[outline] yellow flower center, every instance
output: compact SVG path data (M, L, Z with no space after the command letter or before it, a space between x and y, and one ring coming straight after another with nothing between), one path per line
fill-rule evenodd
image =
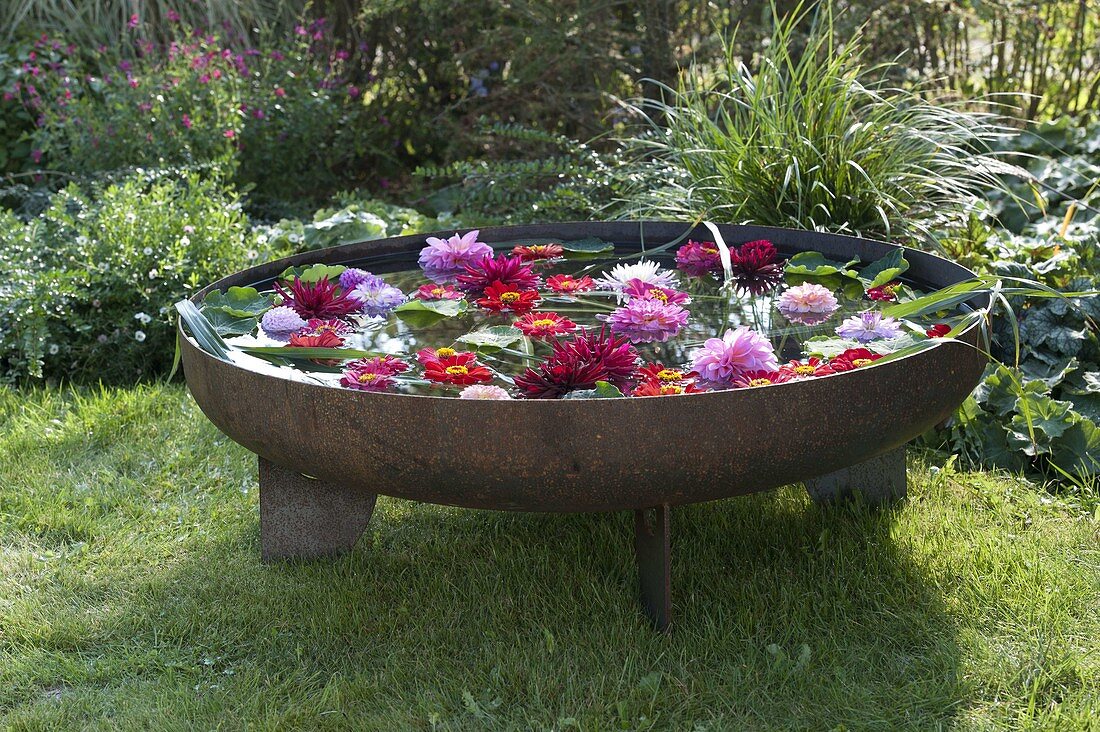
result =
M868 364L872 363L871 359L862 358L860 359L856 359L852 361L852 365L857 368L868 365Z
M659 381L678 381L682 379L683 375L681 371L674 369L663 369L656 374Z
M753 387L760 386L769 385L773 384L771 380L766 378L758 378L750 380L749 385Z
M704 253L713 255L718 253L718 249L714 248L705 247L700 250Z
M436 356L439 358L449 358L455 356L457 353L457 351L451 348L446 347L440 348L436 351Z
M446 367L445 372L451 375L465 375L469 373L467 366L457 365Z
M378 377L378 373L363 373L358 376L358 381L361 383L366 383L372 381Z
M521 296L519 292L509 291L500 294L499 298L501 302L506 303L513 303L519 300Z
M804 364L797 366L793 369L795 374L801 376L810 376L814 374L815 370L814 366L807 364Z
M548 319L540 319L532 321L532 326L540 328L547 328L555 326L555 321L547 318Z
M446 290L440 287L436 287L431 290L431 294L437 296L441 296L445 294Z
M678 394L683 393L683 387L679 385L675 384L667 384L661 386L660 391L661 395L672 394Z
M667 303L668 297L662 290L656 289L650 289L648 294L651 299L655 299Z

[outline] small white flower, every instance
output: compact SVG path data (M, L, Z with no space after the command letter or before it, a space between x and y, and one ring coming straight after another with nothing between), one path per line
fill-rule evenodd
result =
M55 355L59 352L60 348L58 344L51 344L49 348L49 352L51 355Z
M259 255L256 250L249 250L246 254L247 259L251 261L257 259Z
M182 230L186 233L194 233L194 227L190 225L185 225Z
M104 334L99 334L101 335L97 336L97 340L100 344L104 344L108 342L108 336Z
M292 233L287 235L288 242L289 241L296 244L299 243L303 240L303 236L296 233Z
M136 214L132 212L128 212L124 217L127 223L134 223L136 220Z
M149 271L148 276L149 279L155 279L158 275L159 274L157 270L153 269Z
M180 245L185 247L190 245L191 242L189 237L185 234L179 241Z
M603 273L603 277L595 279L597 284L601 289L617 292L621 292L624 286L634 278L648 284L667 289L674 289L677 285L677 273L662 268L658 262L643 260L631 264L622 263Z
M143 312L139 312L134 315L134 318L144 325L148 323L153 319L149 315Z
M81 246L88 245L89 241L88 237L82 235L75 238L76 243Z
M138 342L142 342L146 340L146 335L143 331L139 330L135 332L135 338Z
M153 249L150 247L146 247L143 249L143 253L145 256L149 256L153 254Z

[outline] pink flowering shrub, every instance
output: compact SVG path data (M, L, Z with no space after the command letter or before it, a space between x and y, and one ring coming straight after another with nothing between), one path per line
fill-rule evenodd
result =
M32 163L70 172L85 173L133 167L213 165L232 174L237 185L254 188L259 198L290 198L347 185L347 170L358 168L380 145L371 132L386 129L370 116L363 100L373 94L376 82L350 82L349 53L334 44L322 18L277 44L259 49L176 22L167 24L170 40L158 44L133 36L136 58L120 59L109 49L83 49L78 58L59 41L42 36L35 43L35 49L62 50L59 58L43 64L41 55L24 61L3 92L22 105L34 120Z

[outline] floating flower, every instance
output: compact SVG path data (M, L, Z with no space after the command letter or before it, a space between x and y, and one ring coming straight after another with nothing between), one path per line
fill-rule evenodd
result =
M356 361L343 372L339 382L342 386L353 389L368 391L385 391L394 384L393 372L375 360Z
M437 362L442 359L449 358L456 356L459 352L452 348L447 347L443 347L438 349L425 348L417 352L417 359L422 365L426 366L432 362Z
M485 257L474 263L465 265L463 273L456 276L458 287L467 292L480 295L491 285L497 282L515 287L520 290L535 290L540 286L540 280L531 267L517 257L498 256L500 257Z
M835 373L835 371L828 362L822 360L816 357L810 357L806 361L794 360L782 366L779 370L789 375L791 379L795 380L827 375Z
M670 304L658 299L649 299L633 298L624 306L613 311L606 319L614 333L624 336L634 343L645 342L663 342L678 334L688 319L688 311L676 305Z
M504 389L498 386L477 384L468 386L462 389L459 394L459 398L463 399L484 400L508 400L512 399L511 395Z
M492 378L492 372L487 368L477 363L475 354L468 352L459 352L439 358L437 350L437 358L424 364L426 378L434 383L454 385L468 385L489 382Z
M446 239L426 237L427 246L420 251L418 262L425 272L435 276L456 274L463 271L466 266L477 262L483 258L493 256L493 250L489 245L478 241L479 230L473 230L463 235L456 234Z
M722 338L711 338L706 340L703 347L692 352L693 367L704 381L716 383L730 383L735 376L748 371L777 371L778 363L771 342L765 337L746 327L742 326L734 330L728 330Z
M630 298L651 299L674 305L681 305L690 303L691 299L688 294L679 291L650 284L638 279L632 279L623 286L622 294Z
M689 276L696 277L704 277L710 274L719 274L722 270L720 252L714 242L699 242L690 240L678 249L676 255L677 268Z
M642 382L631 392L630 396L634 397L653 396L662 396L691 393L700 393L703 391L690 382L682 383L675 382L671 383L663 383L651 380Z
M517 287L497 281L485 288L484 293L485 297L477 300L476 304L480 307L495 312L511 311L518 314L527 312L539 304L539 293L535 290L521 290Z
M744 244L739 247L731 249L731 268L733 280L737 287L759 296L771 291L783 282L783 264L777 261L777 250L771 242L766 240L756 240Z
M778 310L791 322L806 325L817 325L828 319L838 308L838 301L829 289L819 284L807 282L787 289L779 297L777 303Z
M536 369L530 368L515 378L515 384L525 398L559 398L570 391L594 388L597 381L607 381L623 391L628 390L637 360L637 351L624 339L617 338L602 331L598 333L583 331L571 340L554 342L551 356Z
M314 283L303 282L296 276L286 289L277 281L273 286L275 290L283 299L285 305L291 307L303 318L339 318L355 312L361 307L358 301L350 297L348 291L342 290L325 277Z
M376 275L359 268L346 268L339 276L339 284L344 290L349 291L353 289L360 284L365 282L375 284L382 283L382 279Z
M703 391L694 384L694 377L698 375L692 371L686 372L680 369L665 366L659 362L640 366L635 375L638 380L638 385L631 391L631 396L656 396L686 393L697 393Z
M591 277L585 276L578 278L568 274L558 274L548 278L546 282L547 285L553 292L569 294L589 291L595 289L595 283Z
M537 245L517 246L513 248L512 253L523 261L528 262L558 258L564 256L564 250L562 246L558 244L548 244L544 245Z
M892 282L872 288L866 290L866 294L871 300L880 301L897 301L897 292L901 285L900 281L892 281Z
M429 301L446 300L459 300L463 298L463 294L457 290L452 285L431 284L420 286L412 296L417 299Z
M261 319L260 325L264 333L274 340L285 341L289 340L290 336L306 326L306 322L293 308L286 306L277 306L267 311Z
M573 321L556 313L550 312L545 313L537 312L532 312L525 315L513 324L518 329L526 336L541 340L547 340L574 331L577 326Z
M319 335L324 332L328 331L342 337L351 330L350 326L344 321L339 319L309 319L299 331L299 335Z
M853 349L848 349L830 360L829 365L835 373L844 372L865 366L881 358L881 355L864 348L857 348Z
M636 263L630 264L618 264L609 271L603 273L603 277L596 279L595 283L603 289L619 292L632 280L639 280L644 283L663 288L673 289L677 282L677 277L676 273L662 268L657 262L641 260Z
M865 311L858 315L846 318L836 330L837 335L864 343L879 339L888 339L895 338L901 335L901 328L897 321L892 318L884 317L881 312Z
M409 365L406 361L391 355L387 355L354 360L346 365L350 368L369 365L388 371L391 374L395 374L402 373L409 369Z
M326 330L316 335L297 333L291 335L287 347L292 348L338 348L344 345L344 339L330 331ZM314 363L327 366L334 366L340 363L340 359L309 359Z
M927 338L941 338L946 336L952 330L950 325L940 323L931 326L926 332Z
M742 388L764 386L781 383L791 380L790 374L781 370L754 370L742 372L733 378L732 385L736 388Z
M360 304L362 312L373 317L381 317L386 315L393 309L405 301L405 296L401 290L386 283L380 279L376 278L372 280L366 280L357 284L350 294Z

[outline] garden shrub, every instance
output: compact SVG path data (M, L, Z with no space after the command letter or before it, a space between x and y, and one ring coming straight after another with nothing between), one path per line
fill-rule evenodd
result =
M54 195L46 211L24 223L9 212L0 211L0 263L6 274L0 290L0 378L9 382L44 376L61 379L124 382L165 371L172 361L174 332L169 317L173 302L258 258L273 254L269 246L254 240L238 196L214 180L193 173L132 175L122 183L84 189L73 184Z

